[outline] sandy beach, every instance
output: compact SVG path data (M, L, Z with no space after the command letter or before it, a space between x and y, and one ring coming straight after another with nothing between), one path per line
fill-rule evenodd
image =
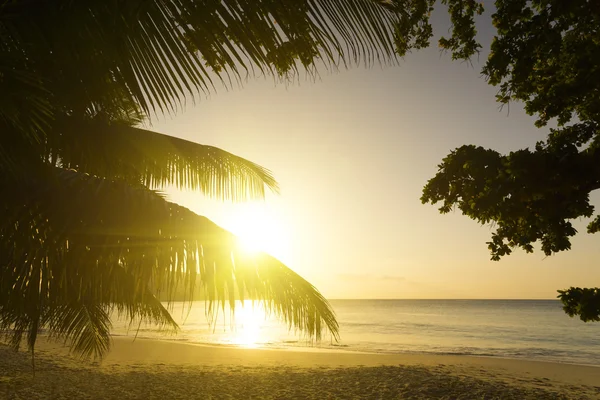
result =
M85 363L69 356L65 348L58 344L41 340L36 355L36 375L32 376L30 354L16 351L0 346L0 398L9 399L431 399L587 399L600 398L600 368L563 364L481 357L403 354L391 355L335 352L249 349L207 346L176 342L116 337L111 351L101 363Z

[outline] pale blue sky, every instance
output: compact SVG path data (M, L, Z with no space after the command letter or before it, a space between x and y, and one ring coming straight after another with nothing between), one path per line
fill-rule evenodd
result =
M169 197L241 235L253 234L264 247L314 284L329 298L553 298L559 289L571 286L596 286L600 281L598 237L585 233L585 221L576 223L580 233L573 241L573 250L547 258L539 251L529 256L520 250L499 262L491 262L485 242L490 238L491 227L482 226L458 213L440 216L436 207L420 204L421 188L435 173L437 165L450 150L464 144L477 144L504 152L530 146L548 133L533 126L534 118L526 115L519 103L499 111L494 89L479 75L492 35L489 12L479 22L484 51L472 66L459 62L452 62L449 55L440 54L435 43L429 49L407 55L399 66L366 69L359 67L334 73L323 72L318 80L276 86L271 78L251 79L242 89L224 90L205 98L174 118L155 122L152 129L205 144L215 145L272 169L281 186L281 195L267 197L266 203L234 204L206 200L199 194L169 190ZM447 16L438 10L432 18L437 35L448 28Z

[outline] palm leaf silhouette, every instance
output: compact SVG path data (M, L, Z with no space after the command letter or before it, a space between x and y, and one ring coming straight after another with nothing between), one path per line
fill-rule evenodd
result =
M13 188L12 204L8 204L0 233L3 257L0 290L0 327L15 346L20 342L23 334L27 334L29 346L33 346L40 326L48 326L53 336L66 338L79 354L101 356L109 345L110 312L114 310L127 317L177 328L169 314L153 293L164 293L168 301L172 301L176 289L182 285L192 301L196 283L200 281L212 313L213 307L228 304L235 308L235 299L251 298L265 303L266 308L285 320L291 328L299 329L319 338L324 327L337 337L338 326L330 306L315 288L276 259L265 254L250 257L237 249L235 236L205 218L166 200L153 191L121 181L112 181L73 171L52 167L39 178ZM25 205L22 201L24 196L29 200Z
M158 188L171 184L181 188L187 188L200 191L206 195L224 199L241 200L264 197L266 187L274 192L278 192L278 185L270 171L250 161L215 147L200 144L124 124L69 117L55 124L56 139L49 151L60 166L103 177L123 179L130 182Z
M198 190L207 195L235 201L263 197L266 190L278 191L277 183L269 170L228 152L139 128L148 117L173 113L206 94L241 83L249 76L271 75L288 82L304 72L314 76L320 68L333 70L358 63L395 62L398 43L405 43L412 34L400 38L401 26L415 22L411 12L387 1L355 0L210 0L46 1L10 0L0 6L0 184L11 193L0 198L0 328L15 347L25 338L33 350L39 329L46 327L50 335L66 339L79 355L101 357L109 347L110 314L116 312L129 319L158 323L168 329L178 328L158 296L172 302L176 288L183 288L191 301L199 286L209 303L208 316L236 299L255 298L294 328L319 338L324 328L337 337L339 329L330 305L312 285L267 253L250 257L237 250L235 237L206 218L170 202L154 190L170 185Z

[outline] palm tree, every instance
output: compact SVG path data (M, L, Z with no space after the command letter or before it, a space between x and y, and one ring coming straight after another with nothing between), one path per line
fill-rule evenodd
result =
M236 201L263 197L266 190L277 191L277 184L270 171L232 153L139 128L141 122L154 115L171 114L203 92L240 83L250 75L270 74L286 81L301 73L316 74L319 67L331 69L357 62L394 62L399 33L409 34L399 28L409 15L385 1L355 0L207 0L47 1L9 0L0 5L0 167L0 183L3 189L0 205L0 329L13 346L18 347L25 337L32 355L39 330L46 328L50 336L65 339L79 355L101 357L110 347L110 316L113 311L132 320L149 321L174 330L178 327L157 296L165 296L171 304L176 287L184 288L191 302L199 284L209 305L209 319L217 307L235 306L235 299L255 298L294 328L319 338L325 328L337 339L338 325L330 305L312 285L270 255L246 256L237 250L234 236L209 220L166 200L158 189L171 184L200 191L206 195Z

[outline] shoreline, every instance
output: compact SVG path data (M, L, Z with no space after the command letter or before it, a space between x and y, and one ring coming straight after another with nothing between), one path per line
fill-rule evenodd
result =
M36 347L36 376L32 379L30 354L10 350L0 345L0 394L13 393L15 398L105 398L109 399L166 398L266 398L270 399L303 398L311 399L332 398L438 398L469 399L473 398L530 399L600 399L600 369L594 366L461 355L403 354L362 353L349 351L309 351L285 349L245 348L151 339L118 336L113 338L113 347L102 362L83 362L69 355L68 349L58 343L41 339ZM195 397L188 394L191 387L203 394Z
M121 340L130 339L131 341L140 340L177 343L209 347L239 349L251 349L273 351L287 351L317 353L331 353L335 354L340 353L395 356L411 355L428 357L429 356L468 357L533 362L588 367L600 369L600 364L590 364L556 360L538 359L523 357L514 357L489 354L481 354L442 352L434 352L407 350L405 351L400 350L395 352L359 350L352 349L346 346L340 346L339 348L331 347L301 346L287 346L247 345L224 343L200 342L196 342L185 339L174 339L138 336L137 338L127 335L117 334L113 334L111 338Z

